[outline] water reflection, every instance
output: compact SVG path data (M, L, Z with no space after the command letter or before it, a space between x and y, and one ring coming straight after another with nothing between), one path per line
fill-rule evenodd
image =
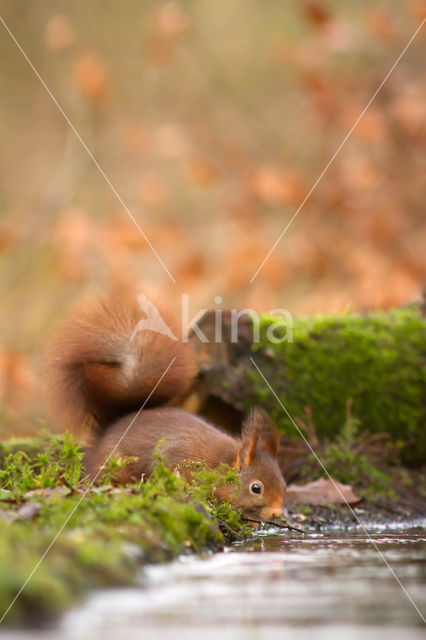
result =
M225 552L200 558L184 557L168 565L148 567L141 577L141 588L95 593L84 606L67 614L58 629L42 637L68 640L96 638L190 639L195 638L245 639L307 638L311 639L356 638L370 639L419 638L424 634L422 619L383 560L390 564L399 579L424 615L426 604L426 531L419 528L408 531L375 532L371 534L382 558L366 536L355 532L347 533L311 534L302 539L298 534L278 533L259 534L251 541L234 545ZM37 638L30 634L17 634L16 638Z

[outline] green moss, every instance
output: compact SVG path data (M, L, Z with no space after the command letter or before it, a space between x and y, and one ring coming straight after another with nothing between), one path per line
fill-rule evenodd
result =
M0 443L0 467L4 464L5 458L11 453L19 452L25 453L31 456L37 454L43 446L45 441L43 437L37 437L33 438L15 438L7 440L6 442Z
M252 346L256 362L272 386L293 419L303 416L305 407L310 406L319 436L333 438L339 433L344 418L347 399L352 397L354 413L360 418L362 429L372 433L387 432L394 441L403 443L403 458L408 461L423 461L426 453L426 323L417 308L407 308L386 312L376 312L363 316L344 314L294 319L293 342L271 343L267 337L267 329L278 319L267 315L261 317L261 343ZM241 402L246 408L258 402L268 408L285 434L294 435L295 428L257 372L252 368L243 374L248 385L241 385L245 392Z
M140 481L125 487L115 487L109 484L96 487L80 483L82 454L70 436L43 438L44 449L30 454L11 450L0 471L0 618L60 529L61 533L8 614L5 623L13 624L46 619L56 615L66 608L88 588L112 585L132 584L142 562L165 560L182 553L221 548L225 540L223 531L230 537L245 536L248 531L230 505L218 503L214 496L214 488L226 482L235 482L235 471L225 467L216 471L207 470L201 465L193 465L191 481L170 470L158 455L153 474L144 482ZM32 520L27 519L21 508L36 502ZM12 522L3 522L5 514L16 519Z

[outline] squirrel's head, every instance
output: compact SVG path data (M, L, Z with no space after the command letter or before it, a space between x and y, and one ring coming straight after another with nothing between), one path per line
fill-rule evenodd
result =
M234 465L239 468L241 486L238 493L230 500L236 508L241 508L244 516L251 517L265 521L282 516L286 485L277 461L277 456L279 444L279 434L276 426L268 415L263 409L256 407L249 415L242 426L241 441Z

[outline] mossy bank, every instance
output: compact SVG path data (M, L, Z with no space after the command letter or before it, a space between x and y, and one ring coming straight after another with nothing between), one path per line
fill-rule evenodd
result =
M345 422L347 400L352 398L352 412L359 422L359 430L370 434L387 433L394 444L400 448L402 461L419 464L426 459L426 322L418 305L405 308L358 315L348 313L309 317L294 317L290 326L286 318L261 314L258 342L253 340L253 327L240 324L237 344L229 342L219 351L213 340L199 347L204 353L203 376L207 395L215 397L243 413L256 403L266 408L276 420L282 433L290 436L297 435L296 421L304 419L306 406L310 409L316 432L320 438L335 438ZM229 318L224 323L222 332L226 340L229 330ZM208 331L210 325L214 326L214 318L206 317L205 322Z
M110 481L121 462L115 459L110 462L102 486L92 487L88 481L81 481L82 452L68 434L61 437L55 436L0 444L0 619L31 574L30 579L4 618L3 625L41 624L58 615L91 588L134 584L138 578L140 567L146 562L161 562L183 553L222 548L225 540L245 535L248 530L231 507L215 500L213 490L219 483L236 481L235 472L227 469L212 472L199 467L192 469L193 481L189 482L166 467L159 457L152 474L146 481L115 488Z

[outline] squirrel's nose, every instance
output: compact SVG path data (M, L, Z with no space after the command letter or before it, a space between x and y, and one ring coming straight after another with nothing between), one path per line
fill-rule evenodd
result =
M283 516L283 507L278 507L280 508L275 508L272 513L272 518L279 518Z

